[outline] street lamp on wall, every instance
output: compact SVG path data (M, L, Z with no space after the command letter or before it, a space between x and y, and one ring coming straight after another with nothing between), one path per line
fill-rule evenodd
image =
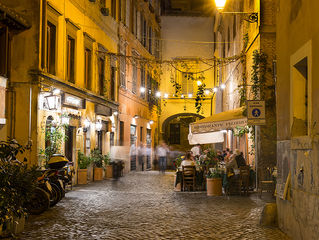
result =
M48 95L50 96L46 96L45 99L49 110L57 110L57 96L53 95Z
M245 16L244 20L250 23L254 23L258 22L258 13L256 12L224 12L223 10L226 4L226 0L215 0L215 4L217 9L220 14L243 14Z

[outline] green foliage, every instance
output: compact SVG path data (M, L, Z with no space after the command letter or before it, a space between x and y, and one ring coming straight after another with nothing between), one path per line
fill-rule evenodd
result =
M251 91L253 95L253 99L255 100L260 99L264 99L265 101L265 90L267 66L267 55L261 51L255 50L253 54L252 77L251 78L252 84Z
M85 154L80 151L78 153L78 165L79 169L87 169L87 168L91 163L91 158L87 157Z
M45 142L49 144L48 145L45 149L40 149L39 153L41 154L39 155L45 159L45 166L47 166L48 161L49 161L53 154L59 153L61 150L62 143L68 139L66 135L64 133L67 125L62 125L64 124L58 125L53 125L51 124L44 129L43 130L45 134Z
M232 131L234 135L234 136L241 137L245 135L245 133L249 133L250 132L250 128L247 126L242 127L240 126L236 126L236 127L232 129Z
M27 210L24 207L26 203L31 199L31 196L36 186L36 179L39 173L36 171L36 167L28 168L25 164L21 162L16 159L17 154L24 152L24 148L14 140L9 140L7 141L1 141L0 144L0 224L5 231L6 225L12 220L14 216L19 217L25 216L27 214Z
M111 158L109 153L105 155L103 155L103 160L104 166L110 165L111 163Z
M202 84L199 86L198 87L195 100L195 104L196 112L199 113L202 107L202 103L205 97L205 93L204 93L206 85L207 84L203 83L204 78L203 78L199 81L202 81Z
M223 174L223 173L216 165L216 168L214 168L210 171L208 173L206 177L209 178L222 178Z
M206 150L206 158L204 160L204 164L207 166L212 166L212 167L216 166L218 161L217 154L215 150L211 148L210 148Z
M185 158L185 156L183 155L179 155L173 162L173 163L175 167L176 168L180 167L181 163Z
M103 163L104 159L103 155L102 155L100 150L96 149L92 150L94 151L91 151L90 156L91 162L92 162L94 167L97 168L101 168L103 167Z

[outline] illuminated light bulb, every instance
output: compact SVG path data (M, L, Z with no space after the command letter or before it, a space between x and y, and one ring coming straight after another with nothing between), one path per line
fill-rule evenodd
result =
M102 123L99 121L95 123L95 126L97 131L101 131L102 127Z
M225 89L226 87L226 86L223 82L220 86L221 89Z
M117 116L118 114L118 112L116 110L113 114L113 115Z
M226 2L226 0L215 0L215 4L217 9L219 10L223 10L225 6Z
M168 98L168 94L166 92L164 95L164 98Z
M215 93L219 90L218 89L217 87L214 87L213 90Z
M184 95L182 93L181 98L184 98Z
M90 126L90 121L87 119L85 119L84 122L84 127L87 128Z
M152 120L150 120L149 123L151 125L155 122Z
M199 79L197 82L198 87L199 86L203 84L202 83Z
M190 98L194 97L193 96L193 94L189 93L188 96Z
M61 91L59 90L61 89L54 89L53 91L53 95L59 95Z
M209 90L205 90L205 94L208 95L210 94L210 91Z
M155 97L159 97L157 98L161 97L161 94L158 90L155 95L157 96Z
M145 87L141 87L140 90L141 93L145 93L145 89L146 91Z

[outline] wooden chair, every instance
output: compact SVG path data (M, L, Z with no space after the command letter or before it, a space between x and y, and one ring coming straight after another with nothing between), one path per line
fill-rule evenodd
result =
M242 192L246 195L248 194L249 186L250 169L250 167L248 166L241 166L240 169L240 186L241 192L239 193L243 193Z
M268 167L268 168L262 170L260 175L259 188L259 197L261 198L263 190L264 191L269 192L273 195L272 196L274 195L275 187L275 183L274 178L272 174L273 174L273 168Z
M195 178L196 180L195 171L195 166L182 166L182 170L183 184L183 191L185 191L186 187L189 192L192 189L193 192L195 189Z

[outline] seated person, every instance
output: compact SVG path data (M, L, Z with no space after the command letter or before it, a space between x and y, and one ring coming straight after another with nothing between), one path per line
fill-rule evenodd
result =
M192 154L191 152L187 152L185 158L181 163L181 166L195 166L195 164L193 160Z
M235 158L238 168L240 168L242 166L246 166L246 162L243 156L243 154L241 151L238 156L237 154L235 157Z
M239 168L237 164L236 158L237 154L237 152L234 153L236 154L231 155L231 156L228 162L226 162L226 166L227 172L234 172L235 175L238 175L240 172Z

